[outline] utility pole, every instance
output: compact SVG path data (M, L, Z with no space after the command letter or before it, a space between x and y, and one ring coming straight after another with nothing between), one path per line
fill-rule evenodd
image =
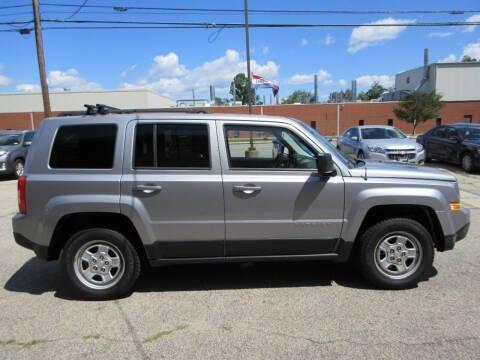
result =
M196 104L195 93L195 89L193 88L192 87L192 93L193 105L195 108Z
M248 0L244 0L244 6L245 26L246 46L247 68L247 87L248 85L247 94L249 114L252 114L252 92L251 85L252 87L251 79L250 56L250 49L249 28L248 5Z
M43 41L42 36L40 15L39 6L39 0L32 0L34 18L36 45L37 54L39 70L40 79L42 92L43 104L45 117L51 117L51 110L47 80L46 76L44 55L43 46Z

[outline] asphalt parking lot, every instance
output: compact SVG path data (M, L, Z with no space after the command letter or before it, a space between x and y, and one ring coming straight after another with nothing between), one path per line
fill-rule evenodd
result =
M105 302L89 302L72 299L64 292L58 263L45 263L33 257L33 253L16 245L11 234L10 217L17 209L15 181L0 181L0 359L37 358L75 359L96 358L110 359L207 358L274 358L349 359L353 358L452 359L478 359L480 352L480 279L478 272L480 249L480 175L467 175L454 168L446 169L456 172L461 184L463 205L472 209L472 226L468 237L457 245L454 251L436 254L435 266L427 278L415 289L400 291L383 291L372 288L348 264L300 263L204 265L162 268L150 271L141 278L133 295L122 300Z

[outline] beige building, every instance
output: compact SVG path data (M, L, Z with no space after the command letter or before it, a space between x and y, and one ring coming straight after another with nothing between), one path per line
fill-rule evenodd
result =
M103 104L122 109L129 109L136 108L141 109L158 108L175 107L176 103L173 99L155 93L151 91L139 89L124 89L120 90L80 92L75 91L55 92L50 93L50 99L52 111L56 112L67 111L84 110L84 104ZM43 108L42 97L41 93L35 93L0 93L0 113L19 113L42 112Z

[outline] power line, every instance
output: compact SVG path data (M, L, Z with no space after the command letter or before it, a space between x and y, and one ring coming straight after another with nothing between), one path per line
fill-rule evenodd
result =
M392 14L442 14L459 15L473 13L480 13L480 10L470 9L465 10L461 9L443 10L305 10L296 10L264 9L249 9L249 13L261 13L270 14L274 13L281 14L334 14L359 15L370 15L381 14L385 15ZM177 11L181 12L190 11L206 13L213 12L238 13L243 13L243 9L213 8L188 8L166 7L150 7L128 6L89 5L84 5L85 8L97 8L110 9L121 12L125 12L131 10L146 10L169 11ZM79 5L71 4L45 3L41 3L42 6L63 7L76 7Z
M440 27L463 26L475 26L480 25L480 21L470 21L466 22L462 21L448 22L426 22L382 23L346 23L344 24L332 23L254 23L248 26L258 28L294 28L339 27ZM203 22L167 22L133 21L109 20L87 20L85 19L75 20L49 19L45 19L41 22L50 23L61 23L66 24L70 23L79 24L106 24L129 25L160 25L183 26L201 26L213 28L242 28L246 25L243 23L225 23Z
M84 2L80 5L78 7L72 14L65 19L66 20L67 20L71 19L81 11L86 5L89 0L84 0Z
M0 10L2 10L16 8L31 7L31 4L27 4L29 3L25 4L15 5L4 6L0 6Z

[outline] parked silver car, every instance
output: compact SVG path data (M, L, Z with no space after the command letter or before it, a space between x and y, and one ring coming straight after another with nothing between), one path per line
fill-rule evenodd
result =
M358 126L347 129L343 135L338 139L337 148L350 157L360 159L369 159L383 161L398 161L419 164L423 164L425 160L425 153L422 145L409 138L398 129L392 126L375 126Z

